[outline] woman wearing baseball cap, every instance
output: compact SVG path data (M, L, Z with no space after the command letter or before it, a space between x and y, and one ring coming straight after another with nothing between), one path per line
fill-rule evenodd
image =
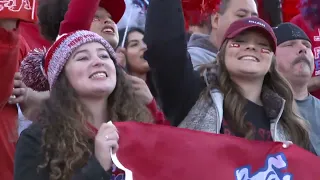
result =
M179 126L179 127L215 133L227 134L245 138L252 140L271 141L291 141L299 146L309 150L309 138L306 126L296 110L291 89L287 81L276 71L275 64L274 54L276 50L276 38L272 29L266 22L259 18L254 17L239 20L231 24L224 36L224 40L217 57L217 63L213 64L211 68L206 68L204 82L199 74L195 74L190 68L184 75L188 82L180 81L179 86L182 90L178 93L172 92L171 96L182 100L174 104L177 115L177 117L183 117L171 123ZM186 67L192 67L191 62L184 62Z

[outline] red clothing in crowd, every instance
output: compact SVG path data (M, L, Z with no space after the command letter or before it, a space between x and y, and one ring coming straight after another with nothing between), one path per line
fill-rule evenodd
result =
M12 92L14 86L13 82L14 78L14 74L19 70L20 62L27 53L29 49L27 45L25 44L25 40L19 35L17 31L7 31L1 27L0 29L0 71L2 74L0 77L0 118L0 152L1 156L0 167L0 179L7 180L13 179L14 156L15 150L15 144L18 137L17 130L17 119L18 114L16 105L12 105L8 104L8 100Z
M19 27L20 32L21 36L23 36L27 43L30 48L30 49L41 48L46 47L44 48L49 48L51 44L51 43L43 38L40 33L38 25L34 23L24 22L20 22Z
M167 120L166 119L162 111L159 110L155 99L153 99L151 103L147 105L148 108L154 118L155 122L155 124L170 125L170 122Z
M315 57L314 63L315 65L315 69L313 75L314 76L320 76L320 28L318 28L312 29L303 18L300 14L299 14L292 19L291 22L295 24L305 31L312 43L313 52ZM320 88L319 90L312 92L311 93L311 94L320 99Z
M1 156L0 165L0 180L13 180L14 164L15 144L18 137L18 132L17 128L18 116L17 106L8 104L8 100L11 94L14 86L14 74L18 71L21 61L29 50L24 38L20 36L19 31L8 31L0 27L0 72L2 73L0 77L0 151ZM18 0L11 3L7 3L0 11L0 19L17 19L32 22L36 22L36 0L30 0L26 1Z
M298 6L300 2L300 0L282 0L282 4L283 20L284 22L288 22L294 17L300 13L298 7Z

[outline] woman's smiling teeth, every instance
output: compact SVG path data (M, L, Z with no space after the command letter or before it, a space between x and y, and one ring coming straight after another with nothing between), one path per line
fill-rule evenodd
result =
M95 73L89 77L91 78L89 79L97 79L106 78L107 77L106 73L102 72L97 72L99 73Z
M238 59L241 60L245 60L250 61L259 62L258 58L257 58L253 56L242 56Z

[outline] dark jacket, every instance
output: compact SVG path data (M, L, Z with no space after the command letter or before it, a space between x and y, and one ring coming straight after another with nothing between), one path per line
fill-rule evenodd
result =
M158 88L163 110L166 116L171 122L171 124L177 126L186 116L197 100L201 92L206 86L199 73L194 70L190 57L187 51L187 43L184 22L184 17L180 0L151 0L148 9L148 15L146 21L145 33L144 40L147 45L148 49L145 53L145 57L154 73L154 77Z
M41 151L41 145L42 129L38 124L34 124L22 132L18 141L16 148L15 160L14 165L14 180L49 180L49 169L41 169L38 173L37 167L44 162L44 155ZM77 171L73 176L72 180L111 180L111 173L105 171L100 164L93 155L88 161L87 165Z

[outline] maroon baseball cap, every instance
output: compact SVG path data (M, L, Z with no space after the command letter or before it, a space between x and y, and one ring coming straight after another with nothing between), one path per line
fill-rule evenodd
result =
M116 23L118 23L124 14L126 6L126 5L124 0L101 0L99 6L103 8L110 13L111 16L113 21Z
M231 39L235 37L241 33L248 30L254 30L262 32L265 36L270 42L271 47L274 53L276 50L277 44L277 40L273 30L271 26L263 20L257 17L250 17L248 18L244 18L236 21L231 24L224 35L223 42L228 39Z

